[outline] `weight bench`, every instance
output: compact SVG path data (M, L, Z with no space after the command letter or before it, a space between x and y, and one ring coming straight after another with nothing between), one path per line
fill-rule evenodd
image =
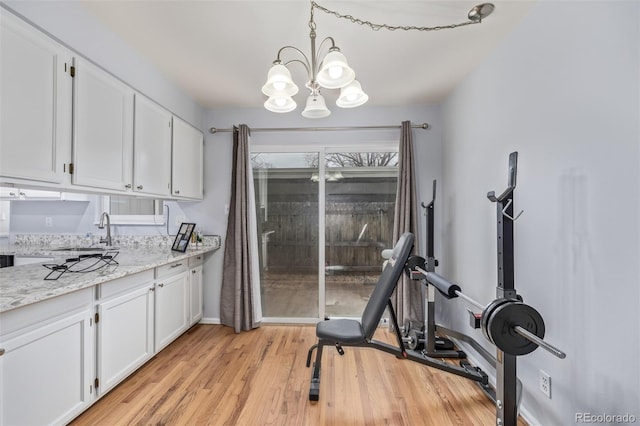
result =
M395 313L390 298L404 269L414 244L414 234L406 233L401 236L393 249L392 254L384 268L365 308L360 321L353 319L335 319L322 321L317 324L316 331L318 342L309 348L306 364L309 368L314 349L317 350L311 378L309 397L309 401L318 401L320 390L320 375L323 350L325 346L334 346L340 355L344 354L343 346L354 347L367 347L377 349L392 354L399 358L406 359L417 362L477 381L488 386L488 376L478 368L467 365L458 367L437 359L431 358L419 352L405 349ZM372 339L384 312L386 306L389 310L389 315L396 335L398 347Z
M313 350L317 350L311 381L309 396L310 401L318 401L319 396L321 360L324 346L330 345L335 346L341 356L344 352L341 346L366 347L372 347L384 350L387 345L371 340L386 307L390 310L392 321L397 321L392 307L390 298L403 271L406 262L413 248L414 236L410 233L405 233L400 238L394 248L392 254L383 270L366 306L360 321L353 319L334 319L321 322L317 324L316 333L319 342L309 349L307 360L307 368L310 364ZM394 354L399 353L397 348L389 346ZM397 330L397 323L393 325Z

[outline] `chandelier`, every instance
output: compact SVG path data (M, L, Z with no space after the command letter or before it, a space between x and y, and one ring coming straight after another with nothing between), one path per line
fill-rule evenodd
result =
M278 113L286 113L294 110L298 106L292 97L300 90L293 81L288 66L294 63L299 63L306 69L308 80L304 86L310 91L302 115L307 118L321 118L329 116L330 112L319 89L340 89L340 94L336 102L337 106L344 108L357 107L367 102L368 96L362 89L361 85L355 78L355 71L348 65L346 57L342 53L332 37L325 37L316 50L316 25L314 21L314 8L341 18L348 19L353 23L368 26L372 29L433 31L458 27L471 24L479 23L494 10L494 5L489 3L480 4L471 9L468 14L468 21L458 24L434 27L400 26L392 26L384 24L376 24L356 18L350 15L343 15L323 7L311 0L310 19L308 24L310 29L311 55L310 60L300 49L288 45L280 48L268 74L266 83L262 86L262 93L268 97L264 104L267 110ZM291 52L292 59L283 61L284 52Z

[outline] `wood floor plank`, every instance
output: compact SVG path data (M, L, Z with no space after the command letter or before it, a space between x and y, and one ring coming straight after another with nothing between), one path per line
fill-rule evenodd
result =
M495 425L495 406L472 381L368 348L345 348L345 355L341 356L330 347L326 347L323 360L320 400L317 404L307 401L311 369L305 366L308 348L316 342L314 326L265 326L245 333L235 334L231 328L217 325L197 325L179 338L72 422L73 426L96 425L338 425ZM376 333L376 339L394 342L394 337L383 328Z

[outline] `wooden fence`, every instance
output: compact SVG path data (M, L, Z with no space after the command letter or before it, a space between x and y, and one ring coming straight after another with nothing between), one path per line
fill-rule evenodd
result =
M360 201L356 202L327 202L325 216L326 224L325 243L326 273L343 273L373 271L379 271L383 260L380 254L383 249L391 247L394 206L394 201L373 202ZM267 270L275 272L312 273L318 270L318 203L305 201L269 202L268 209L268 220L260 225L260 235L269 232L266 249L267 255Z

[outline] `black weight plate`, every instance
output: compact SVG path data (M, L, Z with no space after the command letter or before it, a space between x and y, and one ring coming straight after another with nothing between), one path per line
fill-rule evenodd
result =
M410 340L407 344L408 348L412 350L419 350L424 340L420 341L422 337L421 333L416 330L410 330L409 335Z
M410 278L411 276L411 272L415 270L415 267L421 267L419 268L424 269L426 268L425 264L426 260L423 258L419 256L414 255L410 257L406 260L405 267L405 271L406 275Z
M543 338L545 333L545 327L544 322L540 314L533 308L521 302L511 301L513 302L503 304L495 309L489 317L487 331L491 337L491 341L501 350L505 353L518 356L527 354L537 349L538 345L532 342L515 332L514 327L519 326L525 329L538 337Z
M409 319L406 319L403 324L403 337L407 337L411 328L411 323Z
M488 331L488 322L493 312L499 306L505 303L513 301L512 299L500 298L496 299L486 306L482 313L481 320L481 328L485 336L489 341L493 343L493 342Z

